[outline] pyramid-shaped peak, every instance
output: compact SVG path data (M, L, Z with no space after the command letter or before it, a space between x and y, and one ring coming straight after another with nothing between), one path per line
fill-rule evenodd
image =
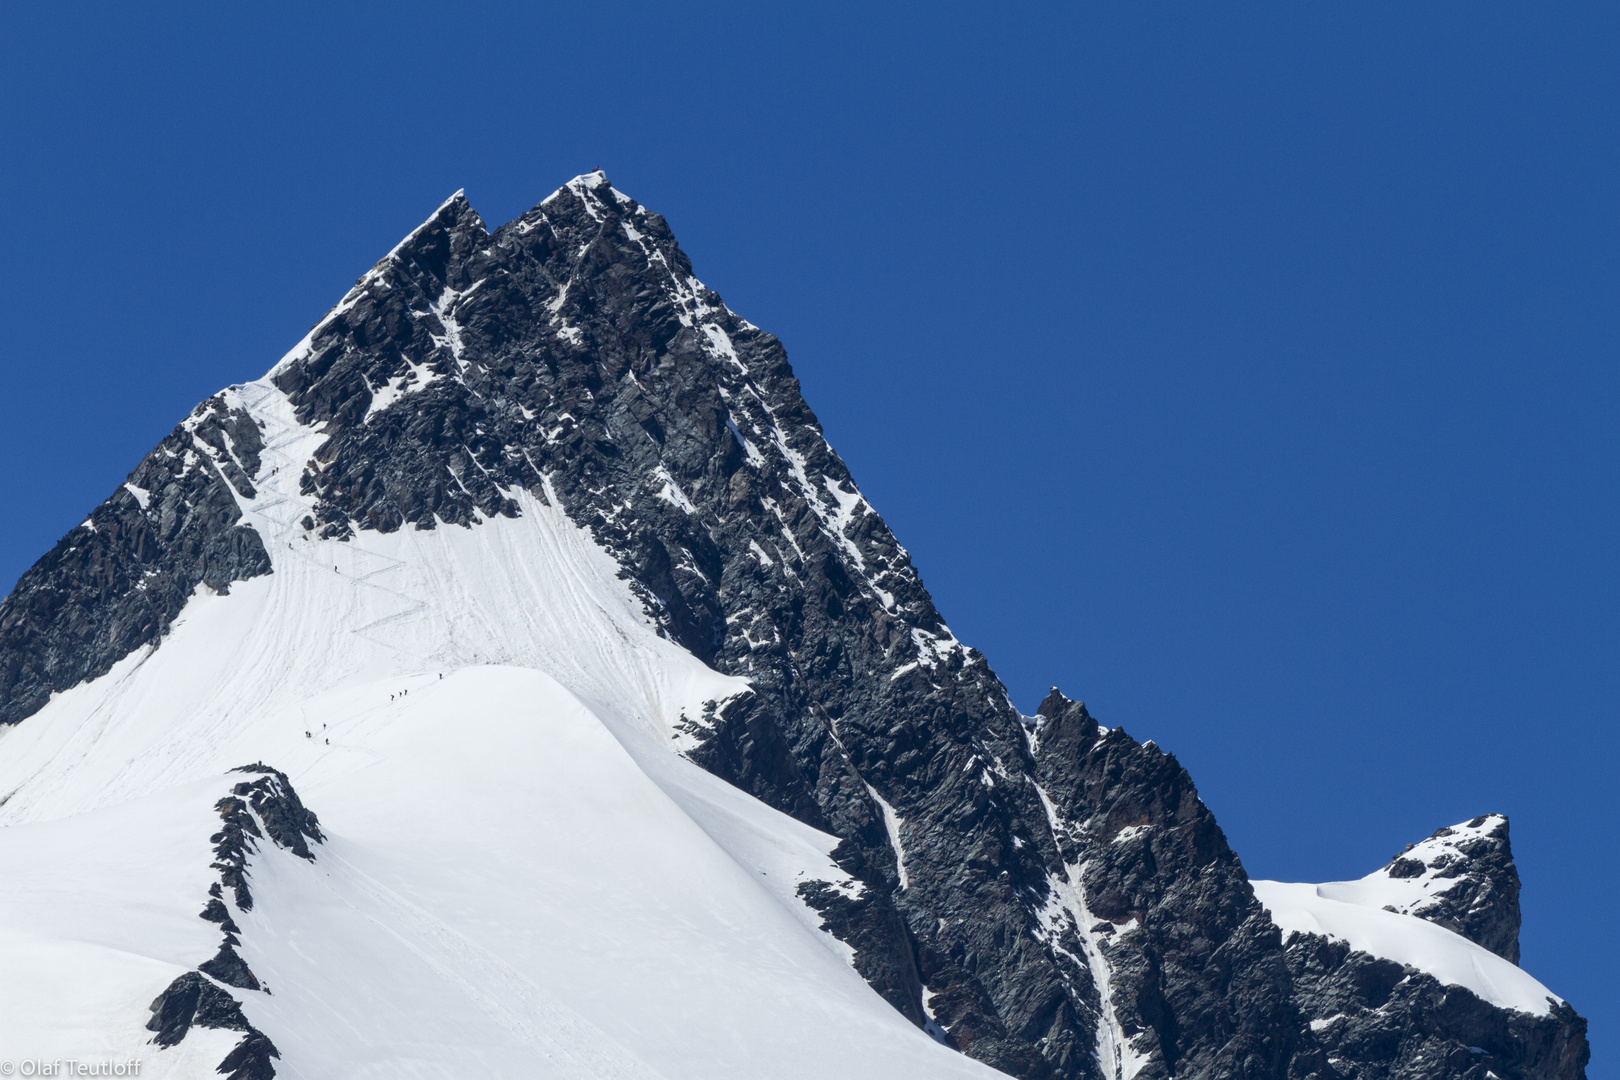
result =
M651 1031L619 1058L580 1056L588 1075L653 1075L739 1032L756 1040L709 1072L722 1080L758 1075L760 1061L797 1077L1322 1074L1331 1053L1355 1071L1432 1076L1435 1060L1581 1080L1586 1024L1513 964L1519 915L1506 819L1486 815L1441 831L1374 880L1333 884L1376 896L1361 908L1321 892L1326 886L1269 883L1314 922L1285 926L1289 906L1258 895L1190 777L1174 759L1055 690L1024 718L982 655L958 642L904 550L829 445L778 339L738 316L698 279L663 218L613 188L601 169L578 176L492 235L459 190L388 253L265 378L225 390L180 424L89 518L27 573L0 609L0 725L26 722L0 755L0 836L174 786L212 783L241 761L285 762L289 775L335 801L334 840L350 850L406 850L424 857L397 862L420 914L349 873L316 883L350 912L377 913L325 927L337 904L305 904L266 877L260 908L345 947L312 958L243 922L243 956L228 952L183 987L254 960L308 1022L285 1048L288 1068L349 1043L376 1016L427 1014L490 974L481 946L433 952L433 965L402 944L414 924L484 926L512 985L553 985L613 1031ZM450 1065L423 1075L459 1077L454 1062L503 1048L515 1028L478 1010L445 1013ZM105 873L99 823L60 861L83 866L99 912L128 910L126 875ZM43 972L76 962L100 916L61 925ZM137 1033L156 986L116 1001L99 1028ZM157 915L121 956L170 940L174 917L196 921L192 903ZM1420 944L1386 956L1354 943L1355 926L1396 924L1398 941ZM154 856L188 843L167 809L129 835L155 838ZM572 968L565 985L549 941L585 942L582 953L625 961ZM214 787L174 788L210 836ZM82 1009L68 988L31 1014L45 1027ZM535 1045L519 1037L494 1071L521 1076ZM1410 1059L1388 1067L1383 1032L1412 1032ZM1330 911L1353 909L1332 950L1320 932ZM580 1020L580 1055L611 1045ZM671 995L703 1006L670 1019ZM272 835L256 795L244 812ZM0 941L0 966L28 959ZM22 919L0 894L0 922Z

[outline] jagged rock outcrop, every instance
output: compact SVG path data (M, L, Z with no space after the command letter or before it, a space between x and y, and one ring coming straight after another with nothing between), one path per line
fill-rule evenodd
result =
M199 964L196 970L177 977L151 1004L147 1029L156 1033L152 1042L164 1049L182 1041L192 1026L243 1032L243 1037L216 1070L230 1080L270 1080L276 1074L272 1060L281 1056L271 1040L249 1022L238 1000L222 987L268 993L238 951L241 931L224 898L224 890L229 889L238 914L252 910L253 901L249 885L250 859L267 837L274 846L313 863L315 857L307 842L325 840L314 813L305 808L285 774L258 761L233 771L258 775L258 779L238 782L215 806L222 827L210 837L215 857L212 866L219 874L199 917L220 925L224 937L215 956Z
M240 1008L240 1003L198 972L187 972L174 980L150 1005L152 1016L146 1028L155 1032L152 1042L162 1048L174 1046L183 1040L193 1024L206 1028L246 1032L251 1029Z
M1222 1076L1263 1078L1355 1076L1356 1043L1325 1043L1312 1026L1320 993L1302 999L1299 981L1320 976L1286 949L1185 769L1154 746L1099 727L1083 706L1054 692L1031 719L1021 716L983 656L954 639L901 547L825 439L777 339L739 317L697 279L664 220L589 173L492 234L459 194L372 269L270 374L302 423L324 438L302 473L308 537L340 542L367 530L474 528L521 513L520 490L559 507L611 554L661 630L716 670L746 679L751 689L687 722L681 743L692 760L772 806L842 838L834 857L859 888L808 881L799 890L855 953L855 966L897 1010L965 1053L1020 1078ZM55 690L102 672L133 648L153 643L199 581L218 590L269 567L255 533L236 524L258 468L253 418L207 403L132 475L131 483L34 569L0 611L0 720L21 720ZM252 902L236 858L263 831L290 849L320 834L293 797L261 806L250 789L222 804L221 888L203 914L235 936L225 888L244 912ZM1529 1056L1530 1029L1502 1036ZM1478 889L1445 918L1475 911Z
M1343 939L1297 929L1285 934L1284 951L1296 1002L1332 1072L1365 1080L1413 1080L1433 1078L1521 1080L1582 1077L1589 1057L1585 1022L1566 1003L1548 996L1545 1011L1530 1013L1482 999L1483 987L1503 978L1499 971L1474 988L1447 984L1415 966L1359 950ZM1443 926L1442 940L1454 934L1516 965L1519 957L1519 880L1512 860L1507 817L1491 814L1438 830L1424 842L1410 844L1385 867L1356 881L1309 887L1328 902L1379 910L1377 918L1389 925L1382 912Z

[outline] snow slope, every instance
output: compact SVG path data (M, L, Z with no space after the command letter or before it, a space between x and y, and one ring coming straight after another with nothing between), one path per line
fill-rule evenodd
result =
M0 741L0 1056L143 1058L146 1075L211 1077L236 1033L194 1029L179 1046L159 1052L144 1027L150 1000L218 947L219 929L197 917L208 883L214 800L229 789L228 768L261 760L286 771L328 836L311 864L267 843L250 863L254 910L238 913L244 958L272 993L233 990L249 1020L279 1047L278 1075L293 1077L959 1077L1000 1075L933 1042L877 997L793 890L806 878L847 881L827 855L836 841L759 803L674 754L676 724L746 689L656 634L610 557L551 504L518 490L519 519L315 541L297 523L309 509L297 479L322 436L297 424L282 393L264 379L226 392L263 423L266 446L255 498L240 503L274 560L274 574L235 584L227 597L201 587L160 647L129 656L104 677L64 692Z
M1284 934L1311 933L1347 942L1352 948L1426 972L1443 984L1466 988L1484 1000L1501 1007L1541 1016L1550 1015L1552 1002L1561 1001L1524 970L1458 934L1413 915L1383 909L1392 892L1375 880L1382 871L1359 881L1316 884L1252 880L1255 894Z

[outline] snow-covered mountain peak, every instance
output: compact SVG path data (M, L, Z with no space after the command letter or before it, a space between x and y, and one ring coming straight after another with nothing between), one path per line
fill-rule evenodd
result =
M1584 1061L1583 1021L1483 944L1508 892L1506 826L1485 818L1421 851L1422 874L1376 882L1450 899L1369 914L1467 946L1398 965L1339 936L1296 935L1286 947L1184 767L1054 691L1034 718L1022 718L983 657L953 637L902 548L824 436L777 339L740 317L698 279L665 222L592 171L492 233L458 192L371 269L267 375L200 404L0 606L0 960L29 977L0 985L0 1047L92 1029L110 1054L150 1046L152 1018L204 1011L230 1020L154 1051L154 1074L206 1075L259 1032L245 1063L298 1076L532 1074L574 1077L988 1076L1081 1080L1207 1075L1328 1078L1329 1053L1402 1080L1480 1046L1541 1076L1573 1080ZM318 808L320 845L243 844L239 870L254 900L199 919L190 900L217 875L220 777L245 761L276 763L259 794ZM1328 1008L1385 980L1404 970L1399 1007L1368 1006L1369 1024L1414 1024L1422 1037L1339 1039ZM1474 997L1459 955L1512 991ZM223 932L260 994L228 957L208 969ZM243 813L267 836L272 825L249 793ZM145 1006L175 985L174 1009ZM1472 1001L1458 1020L1436 1001Z
M598 168L575 177L563 186L580 194L588 191L594 191L600 189L612 189L612 186L604 170ZM620 198L625 198L621 193Z

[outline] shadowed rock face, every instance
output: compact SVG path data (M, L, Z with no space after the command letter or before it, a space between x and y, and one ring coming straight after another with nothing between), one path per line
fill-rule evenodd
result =
M1305 1048L1276 929L1255 898L1240 863L1182 767L1151 744L1139 745L1120 729L1103 732L1081 703L1070 702L1054 689L1037 711L1035 730L1037 778L1053 806L1054 829L1069 875L1080 883L1093 924L1069 928L1092 952L1101 954L1110 969L1110 998L1123 1035L1144 1062L1137 1076L1206 1075L1285 1076L1292 1057Z
M1369 1080L1416 1080L1431 1077L1514 1080L1539 1080L1544 1077L1584 1077L1590 1054L1586 1038L1586 1023L1567 1004L1555 1003L1550 1016L1540 1017L1497 1008L1462 988L1442 985L1431 976L1310 933L1290 936L1285 950L1297 1002L1311 1019L1314 1039L1337 1074Z
M341 541L359 531L467 527L518 514L518 487L557 504L612 554L662 630L717 670L746 678L754 690L688 720L692 760L771 805L842 838L836 860L867 886L858 896L811 881L800 892L856 950L856 967L896 1009L968 1054L1021 1078L1356 1076L1341 1044L1325 1044L1311 1027L1319 997L1301 997L1304 972L1254 897L1241 864L1175 758L1098 723L1055 690L1033 718L1021 717L982 655L953 638L900 546L825 440L777 340L735 315L693 275L665 222L590 173L492 234L458 195L369 273L271 375L304 422L327 436L302 475L310 534ZM128 584L83 592L83 609L111 611L128 602ZM221 484L237 482L210 451ZM0 666L23 652L5 644Z

